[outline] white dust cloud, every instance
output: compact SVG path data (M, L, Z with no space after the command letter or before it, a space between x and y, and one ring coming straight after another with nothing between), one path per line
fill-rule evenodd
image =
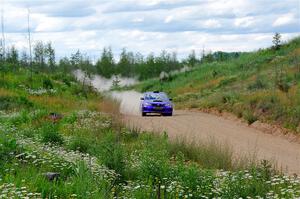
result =
M133 115L139 115L140 113L140 98L142 97L142 93L141 93L134 91L124 91L120 92L116 91L114 91L110 93L112 97L120 102L120 113L124 114Z
M74 73L75 76L79 81L84 82L87 84L90 84L100 92L109 91L104 93L120 102L120 113L124 114L135 115L139 115L140 111L139 112L140 102L140 97L142 97L142 93L141 93L134 91L115 91L109 92L113 85L114 79L115 81L116 76L111 77L113 78L108 79L98 75L94 75L90 78L85 75L85 73L80 70L76 70ZM129 86L134 84L137 83L137 80L133 78L128 78L118 77L119 82L118 85L122 87L123 86Z
M73 72L75 76L79 81L88 83L90 84L99 91L101 92L104 91L108 91L112 88L113 84L114 81L117 80L119 81L118 85L122 87L125 86L129 86L134 84L137 83L137 80L133 78L128 78L116 76L113 76L110 78L109 79L98 75L92 75L91 78L88 78L84 72L80 70L77 70Z

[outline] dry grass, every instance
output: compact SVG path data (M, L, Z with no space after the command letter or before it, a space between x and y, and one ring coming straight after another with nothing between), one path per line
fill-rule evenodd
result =
M66 112L69 110L75 109L75 110L81 107L81 103L73 100L57 96L29 96L29 99L35 103L41 106L45 106L49 108L54 111L60 111Z
M16 93L12 91L8 90L4 88L0 88L0 96L16 96Z

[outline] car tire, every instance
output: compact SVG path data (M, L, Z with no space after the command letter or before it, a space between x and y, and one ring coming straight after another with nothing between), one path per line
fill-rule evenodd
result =
M172 113L164 113L166 114L161 114L164 116L172 116Z
M146 116L146 113L144 112L142 112L142 117Z

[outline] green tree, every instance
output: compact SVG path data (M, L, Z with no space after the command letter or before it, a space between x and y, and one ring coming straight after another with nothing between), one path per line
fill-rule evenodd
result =
M120 58L118 64L117 63L118 71L117 69L118 73L119 73L123 76L129 76L130 72L131 72L130 69L132 63L130 63L130 59L126 50L126 48L123 48L121 54L120 53Z
M73 68L71 63L69 59L66 57L64 57L60 59L59 62L59 67L64 73L68 73L72 71L72 67Z
M281 42L281 34L276 32L274 36L273 35L273 39L272 43L274 44L273 47L276 51L277 50L280 48Z
M18 50L14 47L16 46L12 46L7 54L7 62L8 62L16 66L17 64L18 66L18 61L19 57Z
M34 49L34 60L35 64L41 68L41 69L45 69L45 50L44 45L42 41L37 41L35 45L34 46L33 51Z
M115 65L113 56L111 48L104 48L101 55L100 59L98 60L96 64L96 68L98 73L99 74L103 76L108 78L112 76L111 75L115 73Z
M87 77L90 77L92 73L96 73L95 68L89 58L90 57L88 57L85 55L83 55L81 60L80 61L79 68L83 71L89 76Z
M26 51L27 50L23 50L21 53L21 55L20 62L22 67L26 67L29 66L29 57Z
M73 68L78 69L80 67L80 63L82 62L83 57L80 51L78 50L75 52L77 53L71 54L70 62L73 67Z
M214 61L214 57L211 51L209 51L203 58L203 62L213 62Z
M47 59L47 64L53 72L55 69L55 51L53 47L52 46L51 42L48 42L45 48L45 52Z
M195 50L192 50L190 54L188 56L187 60L187 64L192 67L196 66L195 65L198 61L198 60L196 56Z

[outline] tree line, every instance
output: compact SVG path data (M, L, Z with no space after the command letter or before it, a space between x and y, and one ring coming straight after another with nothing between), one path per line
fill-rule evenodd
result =
M90 74L98 74L107 78L111 77L113 75L120 75L124 77L137 77L142 80L159 76L161 72L168 72L182 68L185 66L194 67L202 63L217 61L224 61L233 58L238 57L241 53L225 53L227 52L204 53L200 56L197 56L195 51L193 50L185 59L179 60L175 52L168 52L164 50L157 56L152 53L145 56L138 52L136 53L129 51L124 47L121 51L117 62L110 47L105 47L100 54L99 59L94 62L85 54L78 50L70 56L57 59L56 58L55 50L51 42L45 43L41 41L37 41L33 47L33 54L32 61L26 50L20 51L14 46L9 47L5 52L0 55L0 68L1 72L16 70L20 68L29 68L35 72L54 72L58 71L66 73L69 73L77 69L81 69Z

